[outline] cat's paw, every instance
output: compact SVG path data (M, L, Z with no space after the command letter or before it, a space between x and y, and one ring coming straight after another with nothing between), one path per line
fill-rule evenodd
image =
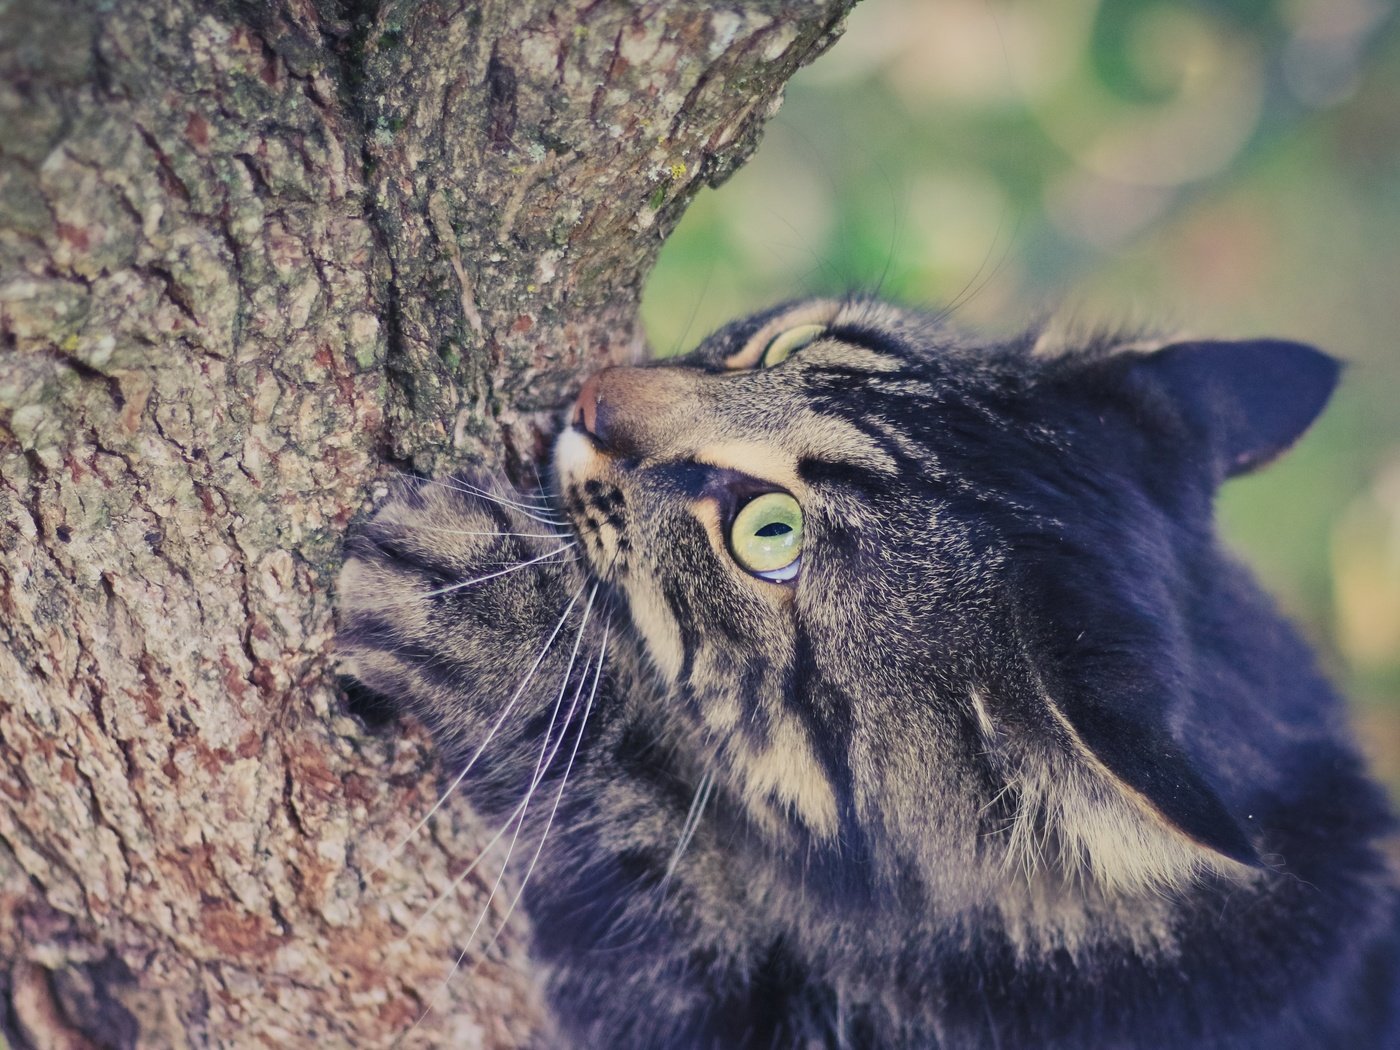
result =
M561 621L582 584L573 537L561 529L548 506L486 476L461 476L416 483L393 496L364 528L351 537L337 587L340 627L337 644L339 669L397 707L409 707L437 729L455 737L471 734L473 697L510 695Z

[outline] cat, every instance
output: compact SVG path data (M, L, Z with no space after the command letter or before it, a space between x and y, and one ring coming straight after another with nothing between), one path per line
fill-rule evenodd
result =
M1400 1048L1397 882L1384 850L1394 829L1387 799L1357 757L1341 703L1316 668L1306 645L1214 536L1211 507L1218 486L1284 452L1320 413L1340 375L1335 359L1296 342L1148 341L1104 334L1069 344L1041 330L998 343L958 335L941 316L855 298L794 302L726 326L685 357L592 375L561 425L548 491L525 496L488 474L419 482L392 499L351 539L339 587L341 661L354 681L432 728L446 767L489 820L523 824L530 870L523 892L558 1029L540 1045L588 1048L931 1048L1013 1050Z

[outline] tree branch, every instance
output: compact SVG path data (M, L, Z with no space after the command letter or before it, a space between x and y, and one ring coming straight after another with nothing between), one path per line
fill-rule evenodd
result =
M0 960L0 1029L20 1046L386 1045L414 1025L464 947L490 880L471 879L420 928L410 927L488 837L465 807L453 805L399 855L374 868L436 798L435 766L422 733L399 725L374 734L343 712L331 675L331 581L346 524L366 507L388 461L431 470L478 457L520 468L536 455L546 417L588 366L637 352L639 289L662 241L700 185L721 181L749 154L787 76L832 41L848 1L721 4L386 3L381 10L304 0L275 3L57 4L34 0L0 9ZM523 926L515 921L468 980L452 981L405 1045L517 1046L539 1017Z

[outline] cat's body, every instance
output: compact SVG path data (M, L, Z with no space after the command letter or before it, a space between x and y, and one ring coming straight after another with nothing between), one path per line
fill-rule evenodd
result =
M1399 1047L1400 951L1394 876L1381 855L1390 811L1351 748L1342 709L1294 632L1213 538L1210 505L1218 483L1283 451L1320 410L1336 377L1332 361L1296 344L1182 344L1152 353L1100 345L1050 353L1030 338L989 348L959 342L934 319L873 303L804 303L730 326L689 356L654 368L609 370L588 383L556 452L557 502L574 530L552 538L548 510L484 479L427 483L391 502L355 540L340 588L346 668L367 686L429 722L477 808L498 822L523 815L522 867L549 828L524 894L560 1027L557 1045L594 1048L826 1047L1030 1050ZM797 560L769 569L777 518L741 537L745 515L772 502L799 512Z

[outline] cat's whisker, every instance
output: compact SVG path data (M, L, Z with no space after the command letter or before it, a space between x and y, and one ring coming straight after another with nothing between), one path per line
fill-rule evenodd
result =
M436 896L421 916L415 918L399 939L405 941L413 936L442 904L446 900L454 894L497 844L525 815L526 806L529 806L529 795L526 794L486 845L481 848L471 862L456 875L444 890Z
M466 945L456 957L452 966L429 1000L424 1010L405 1033L405 1037L413 1032L433 1011L438 1001L447 989L469 951L483 922L508 867L511 849L518 838L519 824L515 831L504 862L479 916L476 923L466 938Z
M520 818L517 823L500 870L476 921L453 965L433 995L424 1011L409 1030L413 1031L430 1014L460 968L490 910L492 904L509 867L509 863L524 823L524 812L543 776L542 772L554 759L567 731L567 718L555 748L546 761L543 755L536 768L536 774L522 806ZM578 749L596 691L606 653L607 632L605 628L592 691L580 722L580 726L549 817L537 848L519 888L507 909L500 926L480 952L480 958L469 973L474 971L480 960L496 941L518 902L539 855L547 835ZM561 699L573 668L572 661L564 676L564 685L561 689ZM547 730L545 747L548 747L550 732ZM596 583L590 599L597 594ZM579 633L580 640L584 632L582 624ZM576 691L576 699L582 688ZM592 607L591 599L588 608Z
M400 470L393 470L392 475L412 484L426 484L450 489L455 491L494 498L499 495L490 490L486 490L459 477L425 478ZM533 494L516 492L515 495L522 499L528 499L545 501L551 498L544 494ZM506 500L510 497L499 497Z
M546 514L545 512L554 508L549 505L539 506L520 502L457 479L449 479L440 484L456 491L492 502L505 507L511 508L537 521L546 521L551 524L565 524L557 514Z
M571 751L538 843L517 890L493 936L482 949L477 962L472 967L472 973L502 933L521 898L542 852L558 809L591 714L606 656L608 630L605 626L600 646L600 651L588 699L581 716ZM572 705L565 723L566 731L574 709ZM582 680L574 699L576 703L581 690Z
M568 708L568 714L564 716L564 726L550 751L550 741L554 733L554 723L559 712L559 706L554 707L554 713L545 732L545 742L540 750L540 762L536 763L535 774L531 779L531 783L525 791L525 796L519 803L487 844L476 854L476 858L451 882L447 889L442 890L420 917L416 918L400 939L410 938L421 926L456 890L484 859L491 850L512 827L525 818L525 813L537 788L545 776L545 772L554 761L564 740L564 732L574 717L574 712L584 688L584 684L588 679L588 665L593 661L590 657L588 663L584 665L584 677L580 681ZM564 692L560 689L560 700L563 700ZM549 752L549 757L545 757L545 752ZM507 853L507 859L511 855ZM568 679L566 674L566 684Z
M489 842L479 850L476 856L463 871L453 878L449 885L433 900L425 911L413 921L397 940L402 941L410 939L436 911L442 903L455 893L463 883L488 855L505 834L522 818L529 801L528 794L508 817Z
M466 580L458 581L435 589L413 594L398 601L384 601L379 603L380 608L390 609L413 605L425 598L432 598L463 589L507 575L560 556L578 546L578 542L572 540L559 547L533 558L518 562L493 562L484 564L498 564L506 566L500 570Z
M414 527L415 531L446 535L474 537L504 537L567 540L569 534L562 532L542 532L538 533L502 531L465 530L421 525Z
M465 581L460 581L437 589L424 592L420 597L434 597L455 591L518 571L556 556L577 545L577 541L571 541L555 549L526 561L518 563L504 569Z
M1020 226L1020 218L1016 218L1016 224L1002 249L1001 257L988 269L1002 236L1007 220L1007 213L1004 208L999 217L997 227L978 267L962 288L934 317L939 323L952 316L959 309L978 295L997 275L1005 264Z
M570 613L583 592L586 583L581 584L568 603L537 657L517 688L504 706L492 727L469 759L435 803L402 840L367 873L367 878L376 875L404 849L452 795L500 729L529 684L567 620Z
M568 522L558 515L545 513L546 508L520 505L483 491L455 489L465 495L498 505L539 523L545 525L562 528L567 526Z
M554 731L562 704L586 630L589 617L593 608L599 585L595 582L584 611L569 660L563 675L560 687L543 740L539 756L520 809L520 818L506 855L506 864L508 864L516 840L524 824L524 816L535 792L561 747L578 698L582 690L582 680L576 689L574 699L556 740ZM492 902L489 896L486 907Z
M695 814L691 822L684 840L680 845L680 850L676 859L688 848L703 818L704 812L713 793L716 779L711 771L706 776L701 795Z
M659 894L664 897L666 891L682 856L689 844L708 799L714 780L712 771L707 770L698 784L678 838L659 888Z
M525 795L491 839L475 858L456 878L452 879L452 883L435 898L426 911L415 919L402 937L409 937L434 913L476 868L491 850L518 819L524 819L526 809L540 783L545 777L545 772L554 761L564 740L564 731L573 719L578 706L578 700L584 690L584 684L588 679L588 667L592 660L591 656L584 665L584 675L580 681L568 708L568 714L564 715L564 726L549 753L549 757L535 766L535 774L525 791ZM545 742L540 750L540 757L544 755L550 744L554 730L554 718L552 717L545 735ZM559 707L555 706L554 714L559 714ZM563 699L562 691L559 699Z
M472 950L472 945L486 918L490 914L491 904L496 898L496 894L505 878L505 873L510 866L511 855L515 850L515 844L519 839L519 834L525 825L525 812L535 794L535 790L545 776L545 772L556 757L568 731L568 724L573 718L575 707L582 691L582 682L587 679L587 664L585 664L585 678L581 680L574 692L574 699L570 706L557 740L546 760L545 753L549 749L550 737L553 733L554 721L550 719L550 726L545 733L545 744L540 751L540 758L535 767L535 774L523 801L517 808L518 818L513 815L511 819L506 822L497 838L514 822L515 826L515 832L511 834L510 846L505 847L505 860L501 861L501 868L496 877L496 882L491 883L491 888L486 896L486 903L482 904L482 911L476 919L476 923L472 925L472 930L466 937L466 945L458 955L452 964L452 968L443 979L423 1012L404 1035L412 1033L431 1012L444 993L462 965L462 960L466 958L466 953ZM559 807L559 799L563 797L564 785L568 783L568 774L574 765L574 757L578 755L578 747L588 723L588 715L594 703L594 698L598 692L598 680L602 675L603 660L608 654L608 630L605 626L598 656L598 667L594 674L594 684L588 695L588 702L584 708L584 713L578 725L578 734L574 736L574 747L568 756L568 763L560 780L559 789L554 796L554 804L545 823L545 829L540 836L539 844L535 851L519 887L505 913L500 926L497 930L480 950L480 958L486 958L486 953L496 942L515 908L525 890L525 883L529 881L529 877L539 859L540 850L545 846L545 839L554 820L554 815ZM578 643L584 636L584 628L588 622L588 613L594 603L594 599L598 592L598 584L594 584L582 622L578 628L578 641L575 641L573 657L578 657ZM574 662L572 657L564 674L564 682L560 689L559 698L563 700L564 693L568 688L568 680L574 668ZM554 714L559 713L559 706L555 706ZM477 962L472 968L474 970L481 963ZM422 920L428 916L422 916L416 922ZM579 595L574 595L576 602ZM487 851L483 849L482 856ZM436 901L433 907L437 907Z
M559 751L567 728L571 721L586 680L590 659L585 665L584 674L576 690L558 737L550 748L558 713L561 703L557 701L544 737L534 774L523 798L493 837L471 862L410 926L401 939L410 937L464 881L512 826L523 820L534 793ZM578 633L581 640L597 587L596 583ZM573 665L572 659L559 695L561 702ZM576 640L574 652L576 657L579 645Z
M1015 787L1015 781L1008 781L990 800L979 809L978 814L979 818L985 815L990 810L1005 796Z
M538 492L522 492L512 486L510 496L502 496L494 490L489 490L457 477L448 479L450 483L456 485L461 489L483 494L495 495L507 500L524 501L547 502L550 497L542 491Z
M559 711L573 671L600 585L595 581L584 610L574 644L551 715L550 723L544 735L544 745L527 790L526 804L557 754L576 706L591 658L585 661L584 675L576 689L563 725L551 751L549 747Z
M531 463L531 472L534 477L536 491L530 497L553 504L555 500L554 491L554 486L547 481L539 466ZM547 472L553 476L552 464L546 467Z

